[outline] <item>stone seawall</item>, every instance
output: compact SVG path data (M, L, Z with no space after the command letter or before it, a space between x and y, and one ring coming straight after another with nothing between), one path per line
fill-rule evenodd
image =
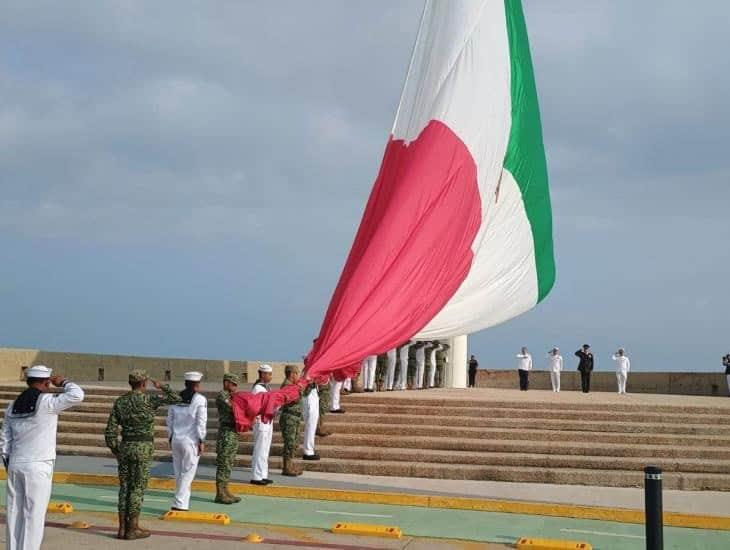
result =
M693 372L630 372L628 378L627 393L643 393L722 396L728 396L726 377L723 373ZM516 370L478 370L477 387L484 388L518 389L519 378ZM613 392L617 390L616 372L594 371L591 380L591 391ZM549 372L536 370L530 373L530 389L552 390ZM563 371L561 375L561 391L580 391L580 374L576 371Z
M46 351L35 349L0 348L0 381L17 381L22 379L24 369L35 364L45 364L61 375L78 380L105 382L126 382L129 371L135 368L145 369L151 377L161 380L182 381L184 372L195 370L203 372L206 380L220 381L225 373L233 372L242 377L242 382L252 383L256 378L256 370L261 363L269 363L274 369L273 383L280 383L284 378L284 362L277 361L226 360L172 358L57 352ZM301 362L290 362L301 367Z

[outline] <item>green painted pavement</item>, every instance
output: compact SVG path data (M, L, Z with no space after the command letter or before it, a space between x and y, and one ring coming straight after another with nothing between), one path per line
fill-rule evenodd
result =
M328 528L338 521L398 525L408 536L449 538L502 543L512 543L521 536L570 539L590 542L596 550L639 550L644 548L643 525L526 515L414 507L251 496L244 496L242 502L236 505L224 506L213 503L210 493L193 493L191 508L196 511L225 512L236 522L255 523L310 528ZM53 500L71 502L77 511L116 511L117 487L104 487L58 484L53 489ZM730 532L667 527L664 531L665 548L681 550L724 550L730 547ZM146 493L143 514L160 515L169 509L172 494L166 491L150 490ZM4 502L5 483L1 482L0 493Z

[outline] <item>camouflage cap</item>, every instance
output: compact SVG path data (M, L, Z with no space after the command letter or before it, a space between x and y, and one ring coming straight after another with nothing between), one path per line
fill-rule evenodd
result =
M225 382L229 382L238 385L239 383L239 378L236 374L232 373L227 373L223 375L223 381Z
M148 378L146 371L142 369L133 369L129 374L128 381L129 379L129 383L134 384L139 383L143 381Z

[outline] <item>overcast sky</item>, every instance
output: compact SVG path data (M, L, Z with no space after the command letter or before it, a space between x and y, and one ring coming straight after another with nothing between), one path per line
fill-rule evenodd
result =
M419 1L323 2L30 2L5 0L0 17L0 345L57 350L243 359L297 359L316 335L360 219L390 131L423 2ZM540 359L553 344L569 355L583 342L594 345L598 370L611 369L610 352L625 345L636 370L720 370L720 356L730 351L730 216L730 75L728 69L730 2L705 0L701 9L685 1L525 0L552 190L558 283L544 303L517 320L470 337L470 349L486 368L512 368L516 349L527 344Z

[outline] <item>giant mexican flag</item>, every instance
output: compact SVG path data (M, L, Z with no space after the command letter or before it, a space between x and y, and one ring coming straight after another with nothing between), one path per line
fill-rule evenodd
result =
M534 75L522 7L519 0L429 0L426 4L393 129L354 243L329 306L317 340L307 359L306 380L330 374L340 378L353 374L365 356L383 353L411 338L430 340L467 334L496 325L529 310L547 295L555 280L551 213L547 172Z

